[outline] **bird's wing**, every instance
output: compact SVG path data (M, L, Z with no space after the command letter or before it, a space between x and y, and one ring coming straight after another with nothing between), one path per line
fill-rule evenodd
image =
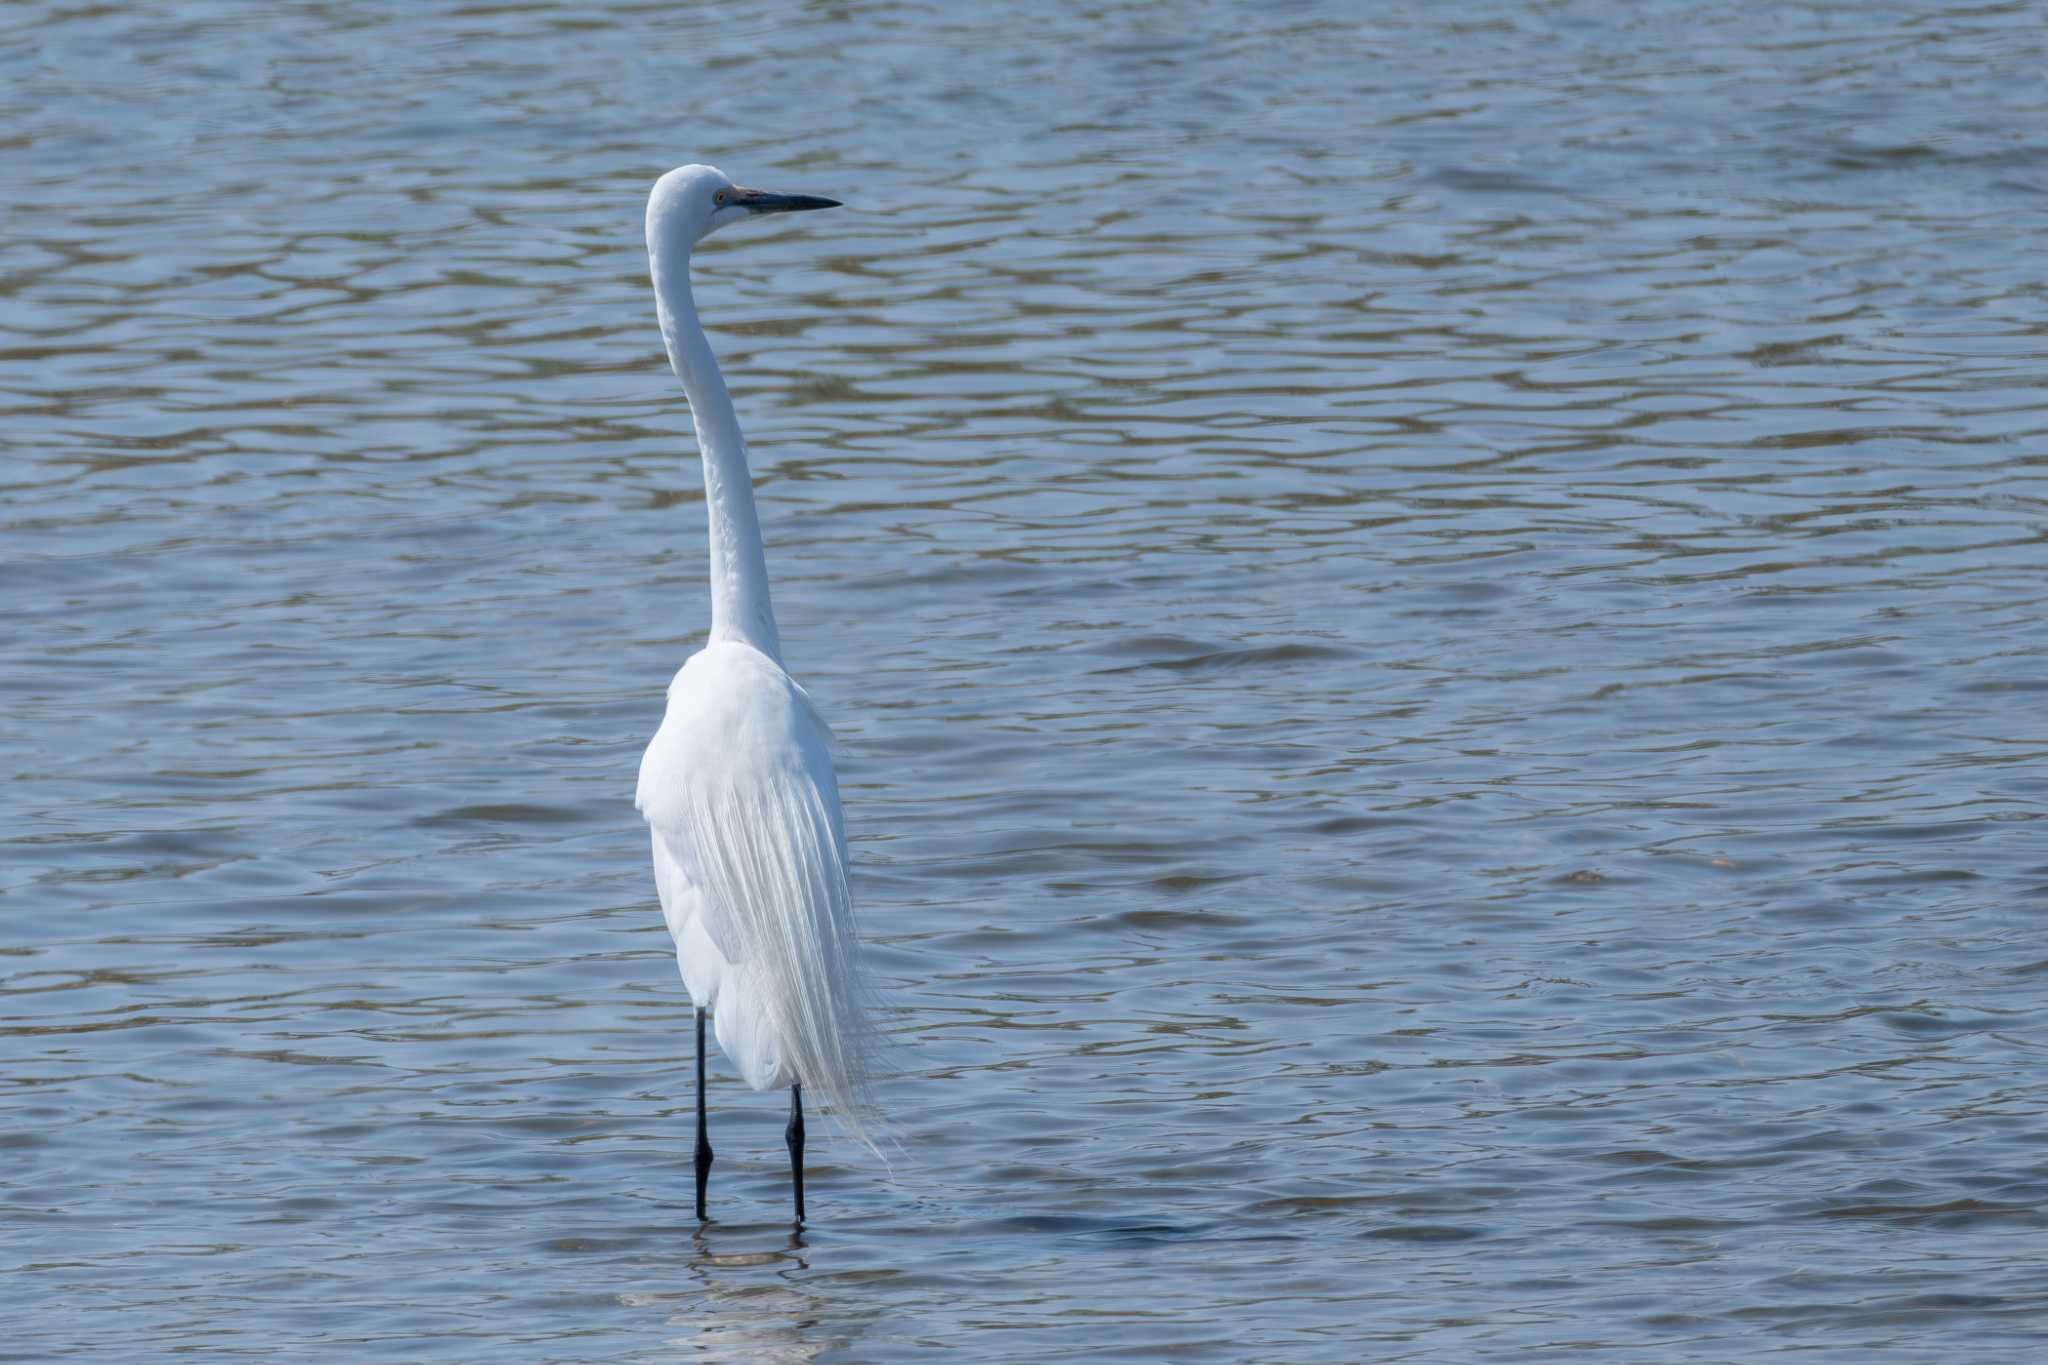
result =
M729 1035L728 1016L744 1009L754 1017L729 1021L751 1033L763 1028L781 1064L775 1069L827 1098L857 1136L864 1111L868 1026L847 871L842 819L827 730L805 694L772 659L744 643L720 642L693 656L671 683L664 722L643 759L636 802L654 834L657 881L672 880L662 899L679 948L700 932L729 966L715 1006L722 1046Z

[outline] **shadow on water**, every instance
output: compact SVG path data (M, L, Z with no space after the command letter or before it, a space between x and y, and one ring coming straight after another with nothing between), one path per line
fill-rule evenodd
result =
M802 1276L808 1269L801 1235L782 1228L782 1247L774 1250L726 1250L743 1242L764 1247L775 1241L778 1230L768 1226L724 1227L713 1225L690 1234L690 1260L672 1267L677 1279L687 1286L668 1290L632 1290L618 1296L625 1309L654 1316L678 1359L725 1361L809 1362L849 1348L859 1339L858 1320L830 1313L830 1302L805 1288ZM658 1350L642 1358L662 1358Z

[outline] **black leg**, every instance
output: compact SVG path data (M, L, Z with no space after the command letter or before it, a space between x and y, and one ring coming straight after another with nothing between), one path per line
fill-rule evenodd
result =
M706 1220L706 1186L714 1154L709 1141L705 1096L705 1013L699 1008L696 1012L696 1103L695 1196L696 1216L700 1222Z
M795 1216L798 1224L802 1224L805 1217L803 1156L804 1150L805 1130L801 1102L801 1085L796 1083L792 1088L791 1106L785 1137L790 1156L794 1195Z

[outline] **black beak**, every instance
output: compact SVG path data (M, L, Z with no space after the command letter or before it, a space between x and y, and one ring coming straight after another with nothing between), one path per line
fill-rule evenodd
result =
M762 214L832 208L841 206L840 201L816 196L771 193L757 190L734 187L730 196L730 202L757 215Z

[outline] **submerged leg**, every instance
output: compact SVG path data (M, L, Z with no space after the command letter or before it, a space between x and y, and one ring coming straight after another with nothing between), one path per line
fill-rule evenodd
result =
M803 1158L805 1133L801 1102L801 1085L793 1084L790 1113L785 1133L785 1140L790 1154L796 1220L800 1225L805 1219Z
M709 1142L705 1095L705 1014L701 1008L696 1011L696 1132L695 1155L695 1206L699 1222L706 1221L706 1186L714 1154Z

